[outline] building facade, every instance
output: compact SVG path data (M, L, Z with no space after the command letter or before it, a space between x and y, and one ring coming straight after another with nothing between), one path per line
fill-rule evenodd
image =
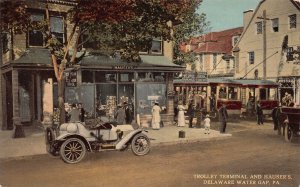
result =
M300 72L299 57L298 53L300 46L299 40L300 36L299 14L300 4L297 0L262 0L260 2L255 10L249 10L244 12L244 30L234 50L234 54L236 58L235 74L235 78L240 79L266 79L276 81L279 83L279 89L278 96L281 102L283 98L287 95L291 96L293 101L296 105L300 104L300 93L299 89L300 83Z
M173 74L177 72L182 71L184 67L176 65L172 63L173 53L172 43L160 40L154 40L152 47L148 52L141 52L142 63L127 63L122 61L118 58L107 57L99 55L92 55L87 53L76 67L65 70L65 101L66 109L70 104L74 104L82 103L88 118L104 117L112 118L118 104L125 102L131 106L133 119L138 115L140 119L145 125L149 125L151 118L151 108L154 102L159 102L163 109L162 119L166 122L172 122L174 114L173 99ZM45 47L45 42L42 33L36 30L32 30L25 34L11 35L4 33L2 42L1 61L1 89L2 99L1 112L2 118L1 125L3 130L12 130L16 125L31 124L47 124L57 121L58 95L57 83L54 72L49 51ZM53 34L62 42L66 41L71 32L72 24L66 20L66 12L74 5L74 1L54 0L44 2L28 1L28 7L30 11L32 20L39 21L45 19L45 7L47 2L50 14L50 28Z
M234 77L235 61L232 51L233 47L237 42L243 30L242 26L237 28L235 28L217 32L211 32L191 39L188 44L182 46L183 51L187 52L192 51L196 54L197 59L193 65L196 72L207 72L209 77ZM189 71L193 68L190 64L187 67Z

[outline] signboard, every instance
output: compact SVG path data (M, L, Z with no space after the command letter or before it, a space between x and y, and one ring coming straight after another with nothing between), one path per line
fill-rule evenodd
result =
M65 72L65 85L68 87L76 87L77 85L77 71L71 71L69 72Z

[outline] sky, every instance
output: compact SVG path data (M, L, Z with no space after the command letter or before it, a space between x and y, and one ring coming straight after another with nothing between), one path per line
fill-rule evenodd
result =
M243 26L243 12L247 10L251 9L255 10L256 7L260 1L261 0L203 0L203 1L199 8L198 12L201 13L205 13L207 19L210 23L211 30L209 31L219 31Z

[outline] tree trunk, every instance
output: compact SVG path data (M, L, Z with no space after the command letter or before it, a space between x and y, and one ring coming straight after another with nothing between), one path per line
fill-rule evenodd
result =
M65 113L64 98L64 89L65 91L64 79L60 79L59 81L58 79L58 103L59 107L60 115L59 119L60 125L64 123L65 123Z

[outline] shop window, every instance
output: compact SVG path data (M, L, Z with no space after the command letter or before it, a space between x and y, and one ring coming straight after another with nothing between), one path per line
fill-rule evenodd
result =
M117 89L116 84L98 84L96 87L96 116L99 117L104 117L108 119L108 120L112 120L114 119L114 115L116 111L117 107Z
M71 107L72 104L78 104L79 102L79 93L80 93L77 87L65 87L65 105L69 105L64 107L67 107L65 108Z
M94 78L93 75L94 75L92 71L82 71L82 82L85 83L93 83L94 82Z
M228 98L227 97L227 88L225 87L220 87L219 92L219 98L224 99Z
M262 34L262 25L263 27L262 23L263 22L256 22L256 34Z
M260 98L260 100L267 100L267 89L263 88L259 90Z
M228 99L233 100L237 100L238 92L238 88L234 87L229 87L228 90Z
M157 84L153 83L149 84L140 84L142 83L138 84L137 85L136 89L137 88L136 92L137 102L136 106L137 108L137 113L140 114L151 114L151 110L154 104L154 102L158 102L163 111L162 113L164 113L165 110L166 112L166 85L164 84Z
M153 73L154 81L157 82L163 82L167 79L165 78L166 76L165 77L166 74L162 72L155 72Z
M30 30L28 34L28 38L29 46L42 46L44 45L44 41L42 32L38 30ZM40 13L31 13L31 21L34 23L36 23L44 21L44 14Z
M296 14L292 14L294 15L289 15L289 28L292 29L296 28L297 23L297 19Z
M120 73L119 76L119 81L122 82L133 82L134 80L134 73Z
M279 30L279 20L280 19L276 18L271 20L272 22L272 28L273 32L278 32Z
M134 102L134 85L132 84L119 84L118 87L118 99L119 97L118 103L123 104L125 102L129 104L135 103Z
M248 53L249 57L249 62L250 64L254 64L255 56L254 52L253 51Z
M81 93L80 103L82 103L82 106L86 113L86 118L94 118L95 116L95 89L94 85L86 85L82 84L80 88L81 90L80 95Z
M97 83L112 82L116 82L117 80L117 75L113 73L109 73L100 71L96 72L95 73L95 82Z
M64 22L63 17L59 17L51 16L50 19L50 25L51 33L56 37L58 41L63 44L64 42Z

